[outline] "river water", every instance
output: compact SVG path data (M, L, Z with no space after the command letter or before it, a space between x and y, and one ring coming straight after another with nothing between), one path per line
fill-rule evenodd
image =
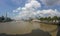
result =
M0 23L0 33L4 33L11 34L20 34L29 33L34 29L40 28L40 24L27 22L23 21L14 21L12 22Z
M44 31L46 31L52 34L53 35L56 34L56 32L57 30L55 30L57 27L56 25L47 25L47 24L42 24L37 22L26 22L26 21L12 21L12 22L0 23L0 33L6 33L6 34L25 34L25 33L31 33L33 29L34 30L34 29L39 29ZM55 30L55 31L54 30ZM54 31L54 32L53 31Z

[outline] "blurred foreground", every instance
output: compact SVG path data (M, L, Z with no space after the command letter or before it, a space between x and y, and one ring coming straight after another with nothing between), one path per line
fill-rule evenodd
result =
M0 33L13 34L11 35L22 34L20 35L25 34L29 35L28 34L32 35L33 36L34 33L34 36L37 36L38 34L38 33L43 35L39 35L41 36L45 35L45 32L47 36L49 35L50 36L50 35L55 36L57 35L57 25L44 24L36 22L31 21L33 22L23 21L11 21L13 22L0 23ZM34 30L36 31L31 31ZM39 31L40 31L41 32L39 32ZM35 34L35 32L36 32L36 33ZM32 33L33 34L31 34L31 33Z

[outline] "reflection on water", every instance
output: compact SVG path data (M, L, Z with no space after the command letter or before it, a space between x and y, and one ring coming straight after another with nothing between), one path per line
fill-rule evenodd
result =
M14 21L12 22L0 23L0 33L13 34L27 34L28 32L28 34L32 32L32 30L39 29L50 33L51 34L55 36L56 34L57 30L53 31L55 32L49 32L57 28L57 26L55 25L51 25L43 24L36 22L32 22L20 21ZM55 34L55 35L54 35L54 34Z

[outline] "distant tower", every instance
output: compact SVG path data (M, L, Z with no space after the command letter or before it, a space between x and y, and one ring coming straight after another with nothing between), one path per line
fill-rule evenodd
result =
M5 20L7 20L7 12L6 11L5 15L6 13Z
M7 17L7 11L6 13L6 19Z

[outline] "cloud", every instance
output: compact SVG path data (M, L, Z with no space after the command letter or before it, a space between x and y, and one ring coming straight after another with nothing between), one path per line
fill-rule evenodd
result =
M36 8L41 7L40 3L39 2L35 0L32 0L24 6L27 8Z
M60 12L56 9L55 10L49 9L47 10L43 10L36 12L42 17L49 17L50 16L51 17L56 16L60 16Z
M35 10L39 8L40 6L41 8L41 5L38 1L34 0L29 0L31 1L28 0L28 4L27 2L24 7L20 8L22 7L20 7L15 10L12 11L15 12L21 12L15 17L18 17L20 20L20 18L29 19L29 17L30 17L34 18L35 16L34 15L36 11Z
M41 5L38 1L34 0L29 0L31 1L28 0L28 4L27 2L24 7L20 8L22 7L18 7L15 11L14 9L13 12L19 12L19 10L35 10L40 7L41 7Z
M20 19L24 19L35 18L41 16L42 17L46 17L51 16L51 17L55 16L59 16L60 14L60 13L57 9L53 10L52 9L44 10L36 10L41 7L41 5L38 1L34 0L29 0L28 3L26 3L24 7L19 7L15 10L12 11L14 12L18 12L20 13L13 18Z
M39 0L42 1L43 4L51 6L52 5L60 5L60 0Z

